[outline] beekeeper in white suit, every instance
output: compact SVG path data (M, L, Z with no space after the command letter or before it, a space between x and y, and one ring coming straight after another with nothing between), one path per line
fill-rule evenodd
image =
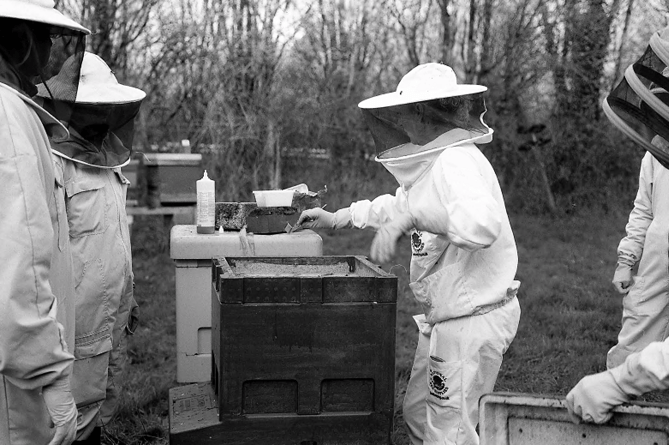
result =
M52 149L56 157L55 164L62 171L74 267L76 312L75 360L72 377L72 389L79 413L77 440L75 444L99 445L101 441L101 428L109 423L115 414L127 359L127 335L133 333L137 318L137 305L134 299L131 249L125 202L129 182L122 174L121 167L130 161L134 131L134 120L146 95L142 90L119 83L109 66L97 55L86 51L80 69L80 78L76 100L60 96L61 77L69 78L71 65L66 62L59 74L38 87L38 98L46 109L63 121L70 131L67 139L52 140Z
M669 145L656 129L640 130L637 124L630 124L629 128L636 129L646 137L651 137L650 141L644 140L642 146L648 145L652 147L643 158L639 175L639 187L626 228L626 235L620 242L617 249L618 261L612 282L617 290L623 297L622 326L615 346L610 349L607 355L607 368L613 368L623 363L628 355L641 350L652 342L664 341L669 335L669 171L661 155L655 156L652 151L666 151ZM623 81L607 100L608 115L618 119L623 119L628 116L628 111L620 104L622 92L633 92L633 97L639 97L644 106L640 109L641 117L649 110L657 110L661 117L663 111L668 110L667 78L669 71L660 56L669 50L669 28L651 37L646 55L638 65L647 69L638 72L632 67L628 68ZM644 95L648 95L648 103L633 88L633 84ZM656 75L648 75L649 71Z
M0 188L0 368L0 445L57 445L70 444L76 432L77 413L70 389L74 328L73 317L74 289L61 175L54 168L48 137L67 137L67 131L58 121L30 98L36 91L33 79L37 76L46 79L59 68L48 61L55 48L82 58L88 30L54 9L54 2L50 0L1 0L0 5ZM67 94L76 95L77 79L64 79L63 88L68 90Z
M371 201L358 201L333 213L311 208L301 214L297 224L306 228L375 228L377 232L371 247L371 259L383 263L391 260L401 235L411 232L412 255L409 285L424 312L414 317L420 332L414 363L403 406L408 432L413 444L477 444L478 400L484 394L493 390L503 355L516 335L520 314L517 292L520 283L514 280L517 267L517 251L498 181L491 165L475 144L490 142L493 132L481 119L486 110L482 95L488 88L478 85L458 84L453 70L444 64L428 63L416 67L403 77L395 92L372 97L359 104L377 146L377 159L400 183L395 195L382 195Z
M639 187L626 228L626 235L620 242L618 248L618 263L612 281L617 291L623 295L623 309L622 326L618 336L617 344L610 349L607 355L607 368L613 368L623 363L630 354L641 350L652 342L665 340L669 333L669 171L648 151L642 160L639 177Z
M669 217L667 204L669 181L669 80L669 27L652 35L646 53L634 64L627 68L622 80L603 102L603 111L616 127L647 151L641 165L639 188L626 230L628 235L619 244L618 263L613 283L624 295L622 328L618 337L618 344L609 351L607 358L608 371L584 377L569 393L566 399L567 408L577 419L588 422L603 423L611 418L613 408L651 390L663 390L669 388L669 305L669 245L667 241Z

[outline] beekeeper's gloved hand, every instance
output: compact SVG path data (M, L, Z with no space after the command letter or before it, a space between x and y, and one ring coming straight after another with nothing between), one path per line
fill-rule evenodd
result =
M69 375L59 378L49 385L42 388L42 395L44 400L52 421L56 428L55 434L49 445L69 445L74 441L77 429L77 411L70 387Z
M614 273L613 277L612 282L615 288L619 293L623 294L627 294L629 290L632 283L632 268L628 265L619 263Z
M349 208L343 208L338 210L334 213L328 212L320 208L313 208L302 212L297 222L297 227L312 229L335 229L352 228L352 221Z
M389 261L395 253L397 243L400 237L411 230L414 226L413 219L408 212L397 215L389 222L381 226L377 231L371 246L370 256L372 260L378 263L384 263Z
M615 407L621 404L629 401L629 397L616 382L612 369L601 373L587 376L580 380L576 386L569 392L566 398L566 406L575 423L582 421L599 424L607 422L612 416L611 410Z

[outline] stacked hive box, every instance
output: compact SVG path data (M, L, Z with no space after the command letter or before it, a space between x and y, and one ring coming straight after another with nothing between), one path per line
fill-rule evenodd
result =
M265 258L223 258L215 261L212 303L213 353L211 387L204 384L170 391L170 443L265 444L347 445L358 444L389 444L392 425L394 390L394 361L397 279L361 257L348 256L328 257Z
M143 168L146 176L147 198L147 205L152 208L162 205L194 205L196 201L196 181L202 178L204 170L202 164L202 154L166 153L146 153L142 157Z
M177 225L172 228L170 242L170 256L175 261L176 271L176 302L177 382L184 383L207 382L211 381L211 353L212 349L211 324L211 276L212 258L219 256L302 256L306 257L322 255L322 238L310 229L289 234L257 235L231 231L206 235L198 234L194 225Z

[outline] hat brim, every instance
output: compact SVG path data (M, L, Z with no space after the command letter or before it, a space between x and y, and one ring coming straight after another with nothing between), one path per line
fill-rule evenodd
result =
M611 123L621 131L628 137L647 151L651 153L663 166L669 166L669 154L660 148L648 142L642 137L620 117L612 109L608 102L608 98L605 98L602 104L602 108L605 114Z
M78 89L76 103L99 104L115 104L128 103L140 101L146 97L146 93L140 89L129 86L119 84L115 85L107 85L92 84L88 85L80 85Z
M146 93L140 89L119 84L115 85L110 85L79 85L76 98L75 103L86 104L121 104L141 101L146 97ZM37 84L38 91L37 96L51 100L51 96L43 84ZM55 77L47 82L49 88L56 89L59 87L55 84L59 81Z
M22 20L46 24L63 29L62 33L66 34L74 32L76 33L91 34L89 30L63 14L59 11L53 8L47 8L23 1L13 0L2 0L0 3L0 17L12 18Z
M420 92L416 93L406 92L394 92L383 94L364 100L358 104L358 108L367 109L382 108L413 103L422 102L444 98L461 96L465 95L481 93L487 91L487 87L481 85L465 84L458 84L456 88L452 88L441 90L435 90L427 92Z

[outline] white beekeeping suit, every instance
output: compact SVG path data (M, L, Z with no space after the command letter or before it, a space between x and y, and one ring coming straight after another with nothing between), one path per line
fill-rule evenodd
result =
M666 167L669 163L669 92L669 69L665 63L669 58L669 35L666 30L652 36L646 51L639 61L626 69L624 78L604 102L603 107L607 115L615 125L648 151L642 162L639 177L639 188L626 228L626 235L618 245L618 264L612 281L617 291L624 295L622 325L617 344L609 350L606 367L612 368L621 364L629 354L639 351L652 342L664 340L669 334L669 238L669 205L667 199L669 192L669 173Z
M430 62L417 67L404 76L395 92L374 97L359 103L377 146L377 160L396 178L400 186L394 194L356 202L332 214L319 209L306 210L300 217L298 225L314 228L372 227L378 230L371 248L372 260L387 262L395 252L396 243L402 234L410 232L412 252L410 286L424 312L414 317L419 329L419 340L403 406L409 435L413 444L444 443L463 445L477 444L478 398L493 390L503 356L516 334L521 310L516 296L519 285L514 279L518 261L515 243L498 181L491 165L473 142L483 143L491 141L493 131L481 120L486 108L482 96L486 86L458 84L451 67Z
M652 342L665 340L669 333L669 170L660 164L651 153L647 152L642 161L639 177L639 187L626 229L627 234L621 241L618 247L618 265L614 279L617 289L626 294L623 298L623 321L617 344L609 351L607 359L607 368L613 368L623 363L628 355L641 350Z
M56 119L30 98L37 91L32 79L37 76L47 79L57 71L56 54L73 55L73 60L80 62L83 53L85 36L89 31L54 9L54 2L49 0L1 0L0 5L0 188L0 376L0 445L68 445L75 437L77 412L70 389L74 328L74 291L70 248L67 232L62 175L54 167L48 136L65 138L68 132ZM76 79L63 79L63 92L73 97L76 93Z
M144 92L136 88L120 84L107 64L97 55L87 52L83 56L78 93L75 100L58 97L59 75L39 86L38 96L44 103L44 107L65 122L69 129L69 138L50 141L63 177L69 232L74 267L76 312L72 389L79 412L77 440L87 444L100 443L101 427L109 423L116 410L127 358L127 335L133 332L136 319L137 305L134 299L131 249L125 204L129 181L121 174L121 167L130 161L135 117L145 96ZM60 74L66 72L67 62Z

